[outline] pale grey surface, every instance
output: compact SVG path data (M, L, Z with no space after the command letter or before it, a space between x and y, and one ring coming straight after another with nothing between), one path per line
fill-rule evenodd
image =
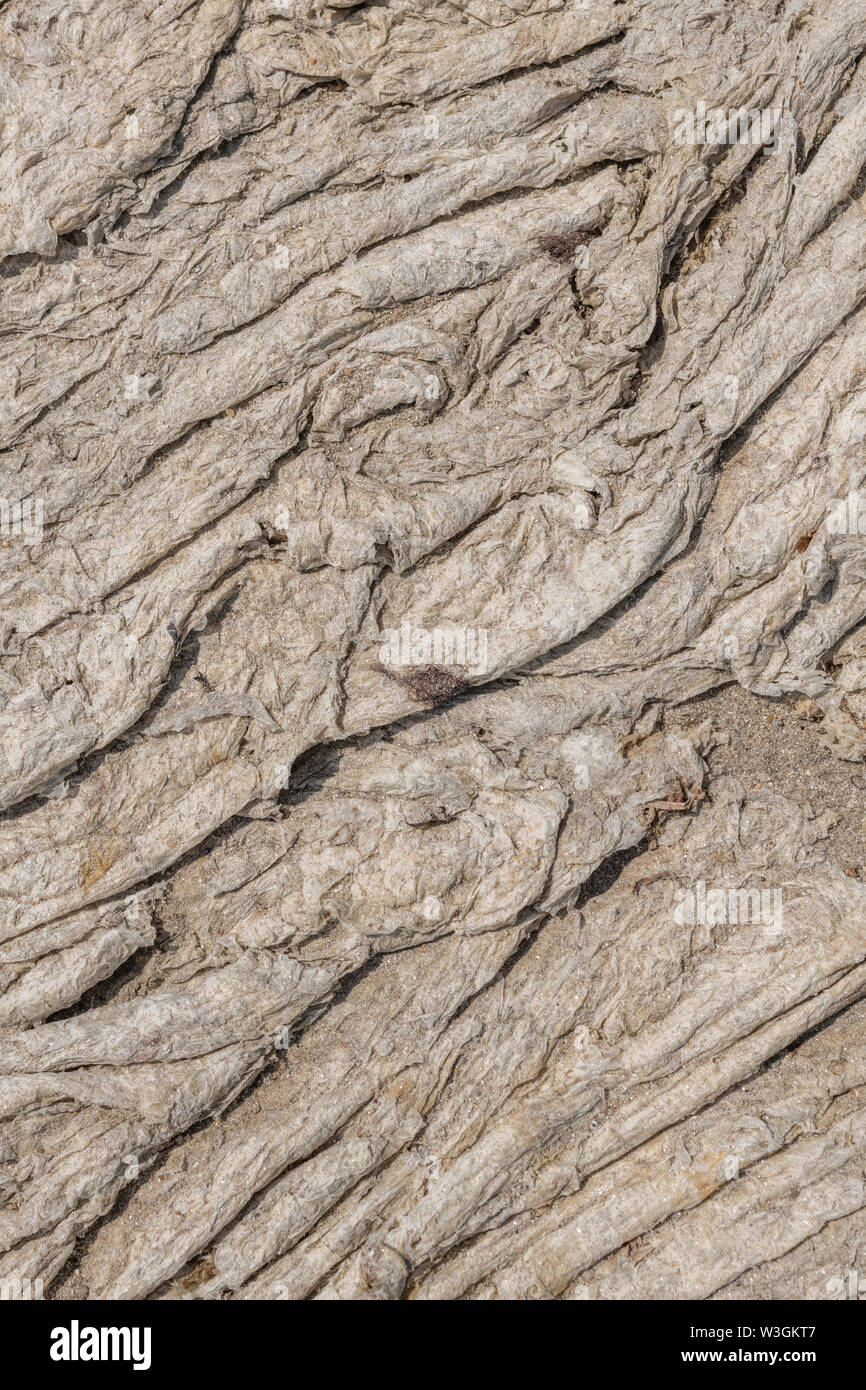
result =
M830 792L755 779L747 754L723 769L724 705L689 718L684 702L736 681L753 708L799 701L813 766L856 767L866 754L866 536L834 526L832 507L866 479L866 1L583 4L534 0L337 5L271 0L13 2L0 5L0 497L44 504L42 543L11 534L0 549L0 1275L39 1276L62 1297L683 1297L824 1295L817 1270L849 1258L863 1210L860 1001L866 994L866 903L851 800L839 839ZM380 638L403 626L485 633L485 659L470 667L387 670ZM774 147L677 144L676 112L696 105L774 112ZM677 923L675 897L698 884L781 893L784 922ZM764 1065L828 1018L828 1028L769 1071ZM718 1176L732 1153L741 1176Z

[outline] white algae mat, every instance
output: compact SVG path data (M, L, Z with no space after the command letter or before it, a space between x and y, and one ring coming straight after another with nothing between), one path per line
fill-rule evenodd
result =
M866 0L66 0L0 0L0 1284L41 1280L47 1297L227 1299L644 1299L834 1297L866 1237L866 879L831 850L834 807L816 779L798 797L712 767L725 732L686 703L737 682L757 708L798 702L810 712L808 736L829 768L866 759Z

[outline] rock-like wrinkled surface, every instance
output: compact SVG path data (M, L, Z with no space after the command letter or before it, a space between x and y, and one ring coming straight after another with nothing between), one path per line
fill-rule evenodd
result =
M833 841L835 810L814 782L796 794L712 767L730 729L674 708L734 682L762 703L797 704L820 767L866 759L866 1L507 0L362 2L313 0L7 0L0 21L0 1280L39 1278L54 1298L518 1299L823 1298L866 1247L866 876Z

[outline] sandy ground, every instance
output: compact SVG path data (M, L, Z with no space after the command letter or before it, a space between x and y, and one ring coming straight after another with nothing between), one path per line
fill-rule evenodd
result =
M663 725L666 731L684 729L709 718L722 738L708 758L710 773L708 783L711 796L713 780L722 775L735 775L747 789L768 788L791 799L811 804L816 812L829 812L837 818L828 841L828 850L835 862L847 872L863 877L866 852L866 774L859 764L840 760L821 743L815 723L801 707L809 704L796 697L769 700L752 694L735 684L665 711Z

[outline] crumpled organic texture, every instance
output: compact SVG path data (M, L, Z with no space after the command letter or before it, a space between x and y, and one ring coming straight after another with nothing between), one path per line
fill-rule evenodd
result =
M826 850L831 808L710 771L718 732L706 720L676 733L666 711L733 681L760 699L807 700L825 757L866 758L866 326L866 0L387 1L263 0L6 0L0 14L0 1279L38 1277L57 1298L690 1298L825 1292L830 1222L850 1240L864 1232L866 887ZM762 140L681 142L677 123L698 108L764 113Z

